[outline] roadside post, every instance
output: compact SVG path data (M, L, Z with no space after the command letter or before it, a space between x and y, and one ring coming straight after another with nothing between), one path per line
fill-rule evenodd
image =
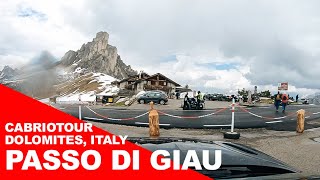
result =
M81 105L79 105L79 119L82 120L81 113Z
M159 115L157 111L157 110L154 109L154 103L152 102L150 102L149 120L149 134L151 138L156 138L160 136L159 119Z
M299 133L303 133L304 131L305 114L305 110L301 109L302 110L297 111L297 125L296 132Z
M234 121L235 115L234 117L235 113L234 115L235 111L235 100L233 97L232 102L232 107L231 112L232 110L231 125L231 131L229 132L225 132L224 134L224 138L229 139L239 139L240 137L240 133L234 132Z
M235 100L233 97L232 102L232 116L231 129L231 133L235 132L234 131L234 118L235 104Z
M81 113L81 94L79 94L79 103L80 101L79 108L79 119L82 120Z

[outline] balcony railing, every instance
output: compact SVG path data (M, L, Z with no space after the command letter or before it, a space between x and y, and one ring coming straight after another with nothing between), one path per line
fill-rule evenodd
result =
M145 90L158 90L169 91L173 88L171 87L165 86L155 85L151 85L145 84L144 87Z

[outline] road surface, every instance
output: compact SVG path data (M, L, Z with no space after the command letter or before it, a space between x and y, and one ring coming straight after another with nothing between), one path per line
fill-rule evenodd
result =
M246 107L236 106L235 111L235 128L265 128L273 130L285 130L294 131L296 127L296 111L303 108L306 112L306 118L305 129L320 127L320 106L314 105L291 105L287 106L287 111L284 113L275 111L274 107L271 105L264 107ZM231 124L231 107L224 108L198 111L196 110L190 110L186 111L182 110L167 110L159 111L160 127L163 128L204 128L229 129ZM82 105L81 108L81 115L83 120L134 126L148 126L148 114L147 110L137 109L134 110L130 109L121 109L117 108L115 109ZM79 116L79 105L63 105L55 105L56 108L78 118ZM310 121L316 121L319 120L319 123L307 123Z

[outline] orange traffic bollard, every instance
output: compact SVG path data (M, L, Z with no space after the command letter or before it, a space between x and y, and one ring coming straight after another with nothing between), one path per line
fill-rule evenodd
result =
M305 114L305 110L301 109L302 110L297 111L297 126L296 130L298 133L302 133L304 132L304 128Z
M150 137L156 138L160 136L159 123L159 115L157 111L158 110L155 110L153 106L154 106L154 103L152 102L150 102L149 120L149 133Z

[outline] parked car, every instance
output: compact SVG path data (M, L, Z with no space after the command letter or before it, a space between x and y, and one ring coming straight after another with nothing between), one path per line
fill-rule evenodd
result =
M212 100L214 95L215 94L206 94L204 97L205 100Z
M290 99L289 99L287 103L289 105L295 102L294 100Z
M157 91L151 91L147 92L142 95L137 99L138 103L143 104L148 103L152 101L155 103L157 103L163 105L167 103L168 101L168 96L164 93Z
M309 104L309 100L305 98L303 98L300 100L302 103L303 104Z
M207 94L204 96L205 100L214 101L220 100L218 101L223 100L220 98L224 95L220 94L217 94L215 93L213 94Z

